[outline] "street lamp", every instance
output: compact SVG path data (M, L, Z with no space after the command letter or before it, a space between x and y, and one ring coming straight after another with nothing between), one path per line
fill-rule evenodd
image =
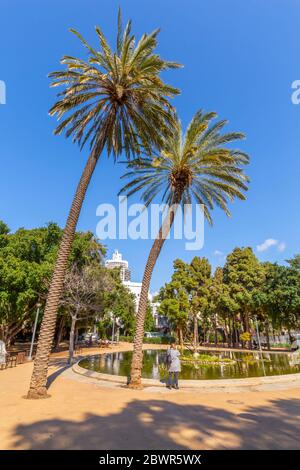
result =
M37 303L37 308L35 320L32 337L30 349L29 355L27 359L29 361L33 360L32 359L33 350L35 338L37 325L39 314L40 308L42 304L41 303Z

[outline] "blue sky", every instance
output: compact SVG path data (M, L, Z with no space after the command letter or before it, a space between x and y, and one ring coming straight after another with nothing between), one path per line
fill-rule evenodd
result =
M166 80L181 88L182 94L174 100L183 124L187 124L196 110L201 108L218 112L220 118L226 118L230 121L228 129L244 131L248 138L239 146L251 155L251 163L248 169L251 183L246 202L236 202L231 205L232 219L228 218L217 209L214 213L214 227L205 226L205 243L202 251L184 251L184 241L168 241L162 252L153 276L152 290L158 289L171 275L173 258L180 257L188 262L194 255L207 256L214 266L223 262L224 256L236 246L252 246L260 259L281 262L299 251L300 219L299 215L300 105L292 105L292 81L300 79L300 45L299 34L300 4L298 0L186 0L118 0L42 0L2 0L0 14L0 79L5 81L7 89L7 104L0 106L0 217L14 230L20 226L31 227L44 225L48 220L64 224L75 188L87 156L87 149L81 152L70 140L52 135L56 120L49 117L47 113L55 98L55 90L49 88L48 72L60 68L59 59L65 54L84 56L85 52L78 41L68 31L69 26L76 28L91 42L96 43L94 25L99 24L111 42L115 39L117 6L122 5L124 18L132 17L134 32L138 35L161 26L158 52L164 57L184 63L184 69L167 73ZM96 207L103 202L116 203L123 167L107 160L104 153L92 180L78 225L78 229L95 231L97 222ZM133 280L140 280L152 241L106 241L109 255L117 247L128 260L132 269Z

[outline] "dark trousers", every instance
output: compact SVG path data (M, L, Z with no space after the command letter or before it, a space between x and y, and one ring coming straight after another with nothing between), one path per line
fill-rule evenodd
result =
M172 386L172 384L176 386L178 386L178 380L179 372L169 372L168 377L168 386Z

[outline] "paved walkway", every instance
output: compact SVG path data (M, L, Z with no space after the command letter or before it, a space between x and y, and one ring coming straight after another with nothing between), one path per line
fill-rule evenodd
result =
M32 363L21 365L16 368L0 371L0 449L186 449L300 449L300 388L253 391L239 393L225 392L178 391L154 388L136 391L125 388L117 388L78 376L75 380L72 372L67 368L64 358L65 352L52 356L49 381L51 397L45 400L29 401L23 398L27 390L32 369ZM95 353L95 349L88 352Z

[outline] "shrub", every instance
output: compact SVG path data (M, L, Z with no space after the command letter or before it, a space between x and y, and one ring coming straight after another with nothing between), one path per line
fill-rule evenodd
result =
M143 340L144 343L155 344L169 344L175 341L174 338L175 337L167 336L161 336L163 337L150 338L146 338L146 336Z
M149 344L169 344L174 341L174 338L170 336L161 336L163 337L148 338L144 337L143 342ZM132 343L134 339L133 336L120 336L120 341Z
M124 342L133 342L133 336L120 336L119 339L119 341Z
M240 340L244 342L249 342L251 339L251 334L249 332L245 332L240 335Z
M271 347L276 348L290 348L290 344L288 343L284 343L286 342L280 343L280 342L278 343L273 343L272 342Z
M182 361L185 361L202 364L201 363L205 364L209 363L216 364L222 364L227 363L231 364L237 361L231 359L227 357L222 357L214 355L202 354L197 354L196 356L192 355L187 355L185 354L181 356Z
M213 332L209 334L209 339L208 337L209 343L214 343L215 341L215 332L214 334ZM217 343L221 343L223 342L223 338L220 332L217 332Z

